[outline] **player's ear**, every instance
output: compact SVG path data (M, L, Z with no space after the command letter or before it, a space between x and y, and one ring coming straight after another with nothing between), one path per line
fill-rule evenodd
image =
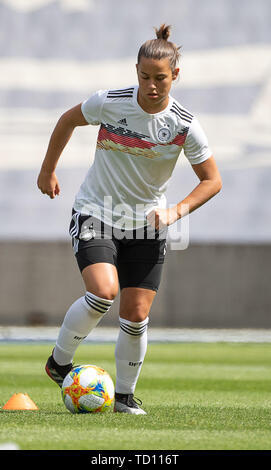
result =
M172 73L172 79L173 81L176 80L179 75L179 73L180 69L178 68L176 68Z

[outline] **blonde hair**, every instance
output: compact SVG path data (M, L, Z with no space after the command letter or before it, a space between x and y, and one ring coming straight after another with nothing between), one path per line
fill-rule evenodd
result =
M142 56L153 59L159 59L168 58L170 63L171 70L174 71L178 62L180 58L180 54L179 49L181 48L177 46L172 42L168 40L170 34L171 26L169 25L162 24L159 29L155 28L156 35L156 39L149 40L144 43L140 48L138 54L138 64Z

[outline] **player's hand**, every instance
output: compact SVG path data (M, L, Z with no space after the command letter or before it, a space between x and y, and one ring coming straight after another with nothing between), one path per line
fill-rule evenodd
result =
M151 226L157 230L170 225L177 221L178 219L178 215L175 207L171 208L166 208L168 209L158 208L153 210L147 215L147 219Z
M47 194L51 199L54 199L56 195L60 195L60 189L57 177L56 178L55 172L46 172L46 171L42 169L38 177L37 184L38 187L43 194Z

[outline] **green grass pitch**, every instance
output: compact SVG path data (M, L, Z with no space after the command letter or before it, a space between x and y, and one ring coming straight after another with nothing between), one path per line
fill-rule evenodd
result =
M62 402L60 390L45 374L44 365L53 345L32 343L28 344L0 343L1 366L0 373L0 443L15 442L22 450L112 450L116 449L141 450L220 450L271 449L271 376L270 372L271 344L215 343L173 344L150 344L137 387L135 395L142 399L147 416L137 416L113 413L111 409L107 413L74 415L68 412ZM105 368L115 381L114 344L85 344L79 347L74 363L92 363ZM39 407L39 411L3 411L2 407L13 393L27 393Z

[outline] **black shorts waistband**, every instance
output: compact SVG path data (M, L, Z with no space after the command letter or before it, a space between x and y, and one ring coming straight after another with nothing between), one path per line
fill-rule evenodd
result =
M153 228L152 226L148 225L139 228L131 229L120 228L108 225L103 221L91 215L82 214L73 208L72 211L72 216L77 213L80 217L81 221L81 228L87 220L88 222L85 228L86 230L90 229L94 230L95 234L95 238L108 239L115 238L121 240L148 239L152 240L163 239L167 239L168 227L164 227L159 230Z

